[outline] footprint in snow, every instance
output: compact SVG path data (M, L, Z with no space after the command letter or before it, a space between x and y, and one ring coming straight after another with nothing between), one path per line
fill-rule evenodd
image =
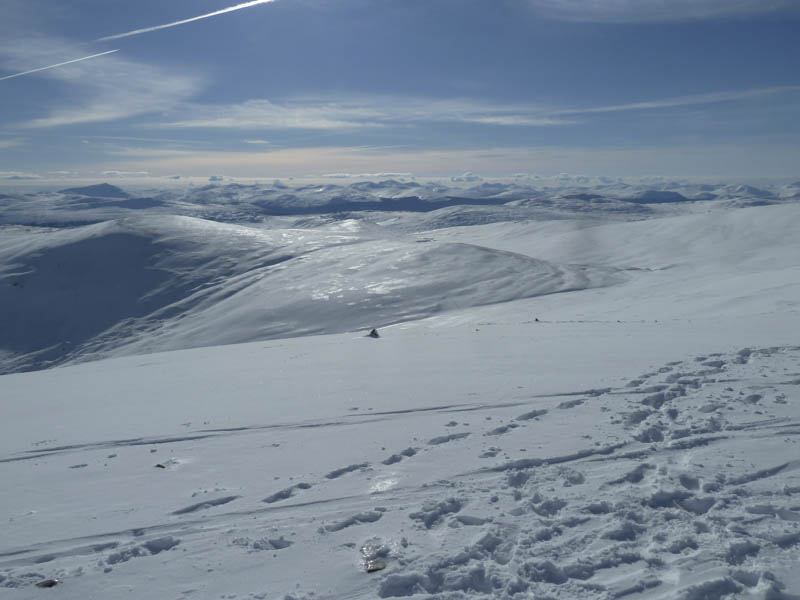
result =
M426 529L430 529L441 521L444 516L448 514L457 513L462 509L465 503L464 501L456 498L450 498L439 502L433 502L425 503L419 511L409 514L410 518L421 523Z
M387 458L380 462L385 465L391 465L399 462L407 457L412 457L417 454L417 450L411 447L409 447L397 454L393 454Z
M296 490L306 490L312 487L311 484L302 482L274 493L263 500L266 503L273 503L290 498L295 494Z
M295 542L285 539L283 535L276 539L264 538L253 540L246 537L235 538L231 543L233 545L248 548L250 552L282 550L292 546Z
M330 479L336 479L348 473L354 472L354 471L367 469L369 467L369 463L364 463L352 464L332 471L325 475L325 478Z
M235 496L229 496L213 499L198 503L173 511L172 515L180 515L193 513L199 511L208 509L216 506L220 506L232 502L242 496L233 495Z
M515 420L520 421L532 420L544 415L548 412L546 409L541 409L537 410L534 410L523 414L518 416Z
M435 437L428 441L428 445L439 445L468 437L470 434L470 432L466 432L462 433L459 433L442 436Z
M363 512L352 516L342 521L325 526L323 530L330 532L334 532L357 525L367 523L373 523L381 519L383 515L382 511L375 510L373 511Z
M570 409L580 405L584 404L585 400L583 399L576 399L572 400L562 401L557 407L559 409Z
M506 433L515 428L519 427L519 425L515 423L509 423L511 424L501 426L489 431L484 435L491 436L497 436L502 435Z

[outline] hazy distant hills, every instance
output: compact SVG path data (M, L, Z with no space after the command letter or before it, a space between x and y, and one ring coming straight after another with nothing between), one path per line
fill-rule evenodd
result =
M387 180L378 182L306 184L292 186L282 183L244 185L236 183L177 189L154 189L127 191L107 183L66 189L56 192L0 195L0 224L20 224L44 226L64 226L87 224L120 218L143 209L226 222L258 222L271 217L307 217L360 218L369 213L422 213L430 216L418 218L418 223L430 219L433 227L474 223L568 217L589 213L598 216L608 213L639 218L655 211L669 211L672 205L705 202L731 202L739 206L775 203L795 199L800 192L796 184L766 189L743 185L663 184L658 187L626 184L619 182L593 186L568 182L560 186L530 184L523 181L482 183L474 185Z

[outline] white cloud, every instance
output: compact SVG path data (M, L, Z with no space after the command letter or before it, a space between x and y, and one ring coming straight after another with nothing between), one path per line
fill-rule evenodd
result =
M552 176L569 171L581 173L585 176L604 175L634 175L657 174L691 176L746 176L781 177L795 175L800 153L796 144L775 144L774 139L753 139L745 144L714 144L657 145L634 147L599 146L590 148L561 146L527 147L491 147L467 150L423 150L388 148L342 147L310 147L248 152L189 151L171 156L142 156L115 160L120 168L149 171L155 175L179 172L187 176L199 176L220 171L234 177L269 177L306 176L317 173L380 173L386 170L407 171L418 177L450 175L455 171L481 173L490 176L529 172Z
M38 175L33 173L26 172L10 171L0 171L0 180L36 180L42 178Z
M386 178L412 178L414 177L413 173L407 172L381 172L379 173L329 173L320 175L321 178L342 179L363 179Z
M186 104L180 107L181 119L163 122L152 126L178 129L197 128L246 129L251 130L290 129L335 130L392 127L414 124L439 123L457 123L504 127L550 127L576 124L581 115L639 110L648 110L738 101L775 95L800 92L800 86L778 86L765 88L698 94L605 106L573 107L548 107L536 105L504 104L457 99L430 99L379 96L368 98L355 98L323 102L300 98L279 103L266 100L250 100L239 104L217 105ZM244 139L244 143L256 145L270 143L261 139Z
M368 107L344 104L324 103L298 103L276 104L266 100L251 100L239 104L221 105L190 105L181 109L181 114L187 116L182 120L165 123L163 127L178 128L214 128L247 129L259 128L272 129L336 129L378 126L376 119L383 117L382 113Z
M489 125L502 126L519 127L523 126L538 127L574 124L574 121L545 116L537 117L521 115L502 115L482 116L476 115L463 117L459 120L463 122Z
M25 141L21 139L13 138L11 139L0 139L0 150L7 149L24 145Z
M150 158L158 160L174 157L179 157L192 154L192 151L188 149L172 148L129 147L121 146L109 148L106 152L107 155L124 157L129 158Z
M106 177L123 178L142 177L146 177L150 175L150 173L146 171L132 171L110 170L102 171L102 175Z
M412 123L439 122L455 122L502 126L551 126L573 124L570 120L546 114L540 108L517 105L504 105L463 100L431 100L418 98L374 97L322 102L302 98L280 103L263 100L250 100L239 104L219 105L188 105L181 108L182 119L164 123L160 126L171 128L285 129L305 129L328 130L386 127ZM245 140L246 143L261 143L261 140Z
M634 110L647 110L728 102L788 93L795 93L800 92L800 86L781 86L737 91L720 92L691 95L633 103L606 106L569 109L560 109L552 112L556 115L566 115L616 112Z
M450 178L451 182L464 183L473 183L480 182L484 180L484 178L478 175L476 175L470 172L466 172L458 176L454 176Z
M241 141L243 141L243 143L254 145L269 145L272 143L268 141L260 139L246 139Z
M168 109L186 100L200 88L200 81L187 75L170 73L164 69L124 59L116 55L110 55L98 60L66 64L56 69L43 71L36 74L68 85L70 94L60 93L54 96L60 100L47 115L18 125L27 128L43 128L115 120ZM0 61L5 67L20 71L29 70L44 64L52 64L60 59L75 56L77 49L69 43L56 39L34 38L17 39L5 38L0 41Z
M161 145L166 144L179 144L184 145L203 144L203 141L174 139L159 137L123 136L99 135L86 136L85 143L104 143L127 142L136 142L157 144Z
M545 16L562 20L581 22L660 22L709 19L732 17L782 11L798 11L800 4L795 0L527 0L537 11Z
M240 104L219 107L199 106L187 107L188 120L164 123L163 127L258 128L289 129L293 128L328 129L400 126L415 123L451 122L509 127L541 127L576 124L575 116L599 113L657 109L731 102L775 95L800 92L800 86L778 86L766 88L689 95L613 105L572 108L548 107L532 105L508 105L462 100L430 100L418 98L380 97L321 103L299 99L280 104L262 100L255 100ZM270 144L265 140L242 140L249 144Z

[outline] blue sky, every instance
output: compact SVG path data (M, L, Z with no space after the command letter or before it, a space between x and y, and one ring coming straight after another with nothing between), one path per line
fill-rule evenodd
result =
M349 173L408 172L429 177L471 171L494 177L519 173L551 174L800 177L800 4L795 0L273 0L180 25L114 38L119 34L168 24L238 5L226 0L4 0L0 12L0 178L93 176L116 173L199 176L272 177ZM117 52L15 77L10 76L113 50Z

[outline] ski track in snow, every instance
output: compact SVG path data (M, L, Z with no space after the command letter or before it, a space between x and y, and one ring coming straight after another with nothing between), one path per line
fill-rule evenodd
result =
M778 457L799 456L800 422L797 411L800 347L779 347L685 359L636 377L619 387L530 397L522 402L437 407L423 411L389 411L317 424L324 428L350 427L366 436L377 418L401 426L414 419L474 410L471 423L446 422L441 436L420 440L410 434L405 444L366 462L343 465L279 489L265 480L248 481L245 493L232 494L210 488L195 503L164 506L162 520L131 529L39 542L27 547L0 547L0 586L14 598L30 597L35 584L49 578L60 580L61 592L79 597L82 582L93 589L142 560L155 569L188 560L212 570L219 544L241 559L269 554L268 569L276 569L317 547L329 548L339 568L349 568L355 578L367 559L386 567L362 578L352 590L317 591L312 577L285 588L270 583L239 597L254 598L528 598L675 598L718 600L735 594L783 600L797 597L790 587L800 546L800 459L782 460ZM71 464L92 466L96 452L114 448L118 453L139 445L168 448L182 456L225 436L275 436L276 427L254 426L192 434L36 449L29 453L36 460L69 453ZM569 411L589 411L596 427L576 430L558 424ZM533 451L538 440L556 442L554 436L568 436L565 454L548 454L544 448ZM475 470L453 470L453 454L474 456ZM405 475L421 472L418 485L392 484L399 468ZM27 458L24 453L2 459L8 468ZM281 432L301 432L308 424L283 425ZM151 476L169 475L149 466Z

